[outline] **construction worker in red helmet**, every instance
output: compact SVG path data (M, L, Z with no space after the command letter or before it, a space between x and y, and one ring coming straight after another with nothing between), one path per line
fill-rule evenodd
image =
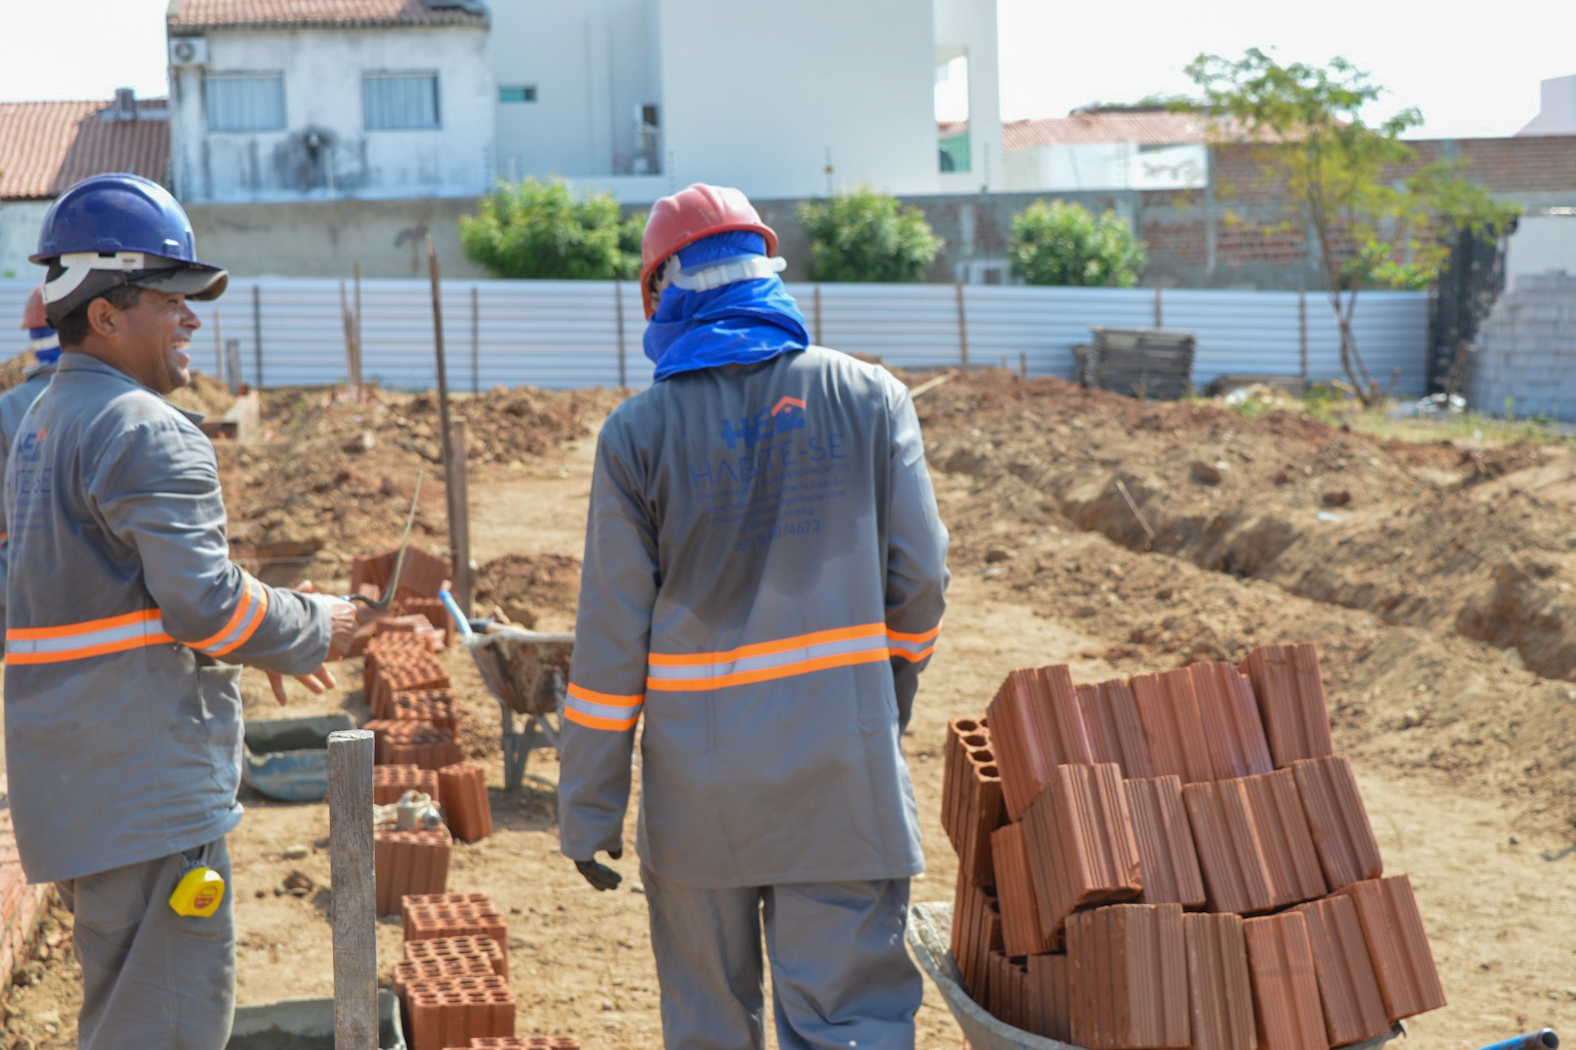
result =
M20 419L6 470L3 510L9 523L4 709L8 801L22 867L30 883L53 882L74 917L73 947L82 970L83 996L76 1033L79 1050L220 1050L228 1044L235 996L235 930L226 836L240 822L241 662L267 670L283 703L282 675L295 675L316 692L334 683L324 663L343 654L355 629L354 607L339 599L267 586L231 562L214 450L193 419L165 398L189 380L189 344L199 323L186 300L216 298L228 281L224 269L196 260L189 220L167 189L132 174L108 174L85 179L60 194L45 217L33 261L48 267L41 303L61 342L55 375Z
M638 725L642 776L636 844L661 992L664 1041L669 1050L736 1050L765 1047L762 934L771 971L779 1048L913 1047L922 982L903 946L910 878L923 869L918 820L901 738L941 626L948 536L938 516L914 408L904 386L882 368L809 343L802 316L778 276L777 237L737 189L696 184L655 204L645 229L641 286L649 321L643 342L657 381L612 412L599 437L590 502L575 648L566 702L560 785L561 850L596 889L615 889L622 876L595 856L620 857Z

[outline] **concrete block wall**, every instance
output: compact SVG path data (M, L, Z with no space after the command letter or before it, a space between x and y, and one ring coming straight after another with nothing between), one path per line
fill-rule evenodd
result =
M1576 275L1559 272L1521 277L1514 288L1501 296L1480 328L1468 392L1472 409L1500 416L1508 410L1518 418L1543 417L1564 422L1576 421Z

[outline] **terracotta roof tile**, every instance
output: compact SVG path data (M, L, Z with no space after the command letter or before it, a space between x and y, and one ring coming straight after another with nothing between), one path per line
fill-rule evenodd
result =
M1405 874L1382 879L1358 882L1340 891L1354 898L1389 1021L1393 1021L1445 1006L1446 1000L1409 878Z
M1255 1050L1256 1032L1243 922L1239 916L1228 914L1186 914L1183 918L1187 955L1193 1046L1194 1050Z
M1140 857L1143 892L1138 900L1145 904L1176 903L1190 909L1204 908L1206 897L1193 839L1183 805L1180 780L1175 775L1151 779L1127 779L1123 785L1132 819Z
M988 713L993 748L1002 779L1008 819L1019 820L1057 766L1065 764L1092 764L1095 756L1067 665L1057 665L1035 669L1021 669L1010 672L991 703Z
M167 21L172 35L184 35L215 28L323 27L432 26L487 26L485 11L472 11L459 7L437 8L422 0L179 0L172 5Z
M1381 876L1383 868L1380 852L1349 761L1343 755L1298 761L1291 765L1324 874L1331 890L1356 882Z
M1354 903L1348 895L1337 895L1294 908L1306 921L1329 1041L1338 1046L1358 1042L1385 1034L1390 1029L1376 977Z
M1145 110L1076 112L1064 117L1020 120L1003 124L1003 147L1007 152L1044 146L1064 146L1131 142L1146 145L1167 145L1208 141L1210 126L1208 119L1195 113L1147 109Z
M166 108L162 100L137 102L139 113L160 112L158 119L109 120L100 115L112 105L105 101L0 102L0 200L51 199L82 178L107 172L128 172L163 182L169 158L169 124L161 115Z
M1304 916L1294 911L1273 916L1246 920L1244 924L1254 996L1260 1047L1264 1050L1326 1050L1328 1045L1311 949Z

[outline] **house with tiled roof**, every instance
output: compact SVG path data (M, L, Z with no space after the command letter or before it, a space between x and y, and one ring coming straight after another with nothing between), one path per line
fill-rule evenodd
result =
M489 17L485 8L468 0L171 0L167 15L171 92L171 173L178 197L190 203L209 203L473 196L492 182L493 88L489 58Z
M1214 124L1202 114L1157 107L1092 107L1060 117L1013 121L1003 125L1003 189L1010 192L1061 192L1096 190L1177 190L1202 188L1208 180L1208 145L1214 136Z
M110 171L132 172L165 184L167 180L170 134L165 100L137 100L129 90L122 90L115 100L0 102L0 275L29 276L39 270L26 260L36 246L40 224L51 203L67 187L87 176Z

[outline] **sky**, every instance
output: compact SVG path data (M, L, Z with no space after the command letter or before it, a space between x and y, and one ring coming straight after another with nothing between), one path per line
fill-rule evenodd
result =
M1235 58L1251 46L1271 51L1279 61L1321 64L1340 55L1364 70L1388 92L1367 116L1374 120L1414 105L1426 121L1413 135L1438 138L1512 135L1539 112L1539 80L1576 74L1576 10L1557 0L1501 0L1483 9L1382 0L1331 0L1295 5L1252 0L1131 0L1095 4L1085 0L998 0L999 54L1003 120L1061 115L1091 102L1124 103L1154 94L1186 94L1192 86L1181 70L1201 51ZM140 98L167 95L163 19L168 0L0 0L0 101L43 99L109 99L117 87L130 86ZM58 61L46 43L72 31L69 62Z

